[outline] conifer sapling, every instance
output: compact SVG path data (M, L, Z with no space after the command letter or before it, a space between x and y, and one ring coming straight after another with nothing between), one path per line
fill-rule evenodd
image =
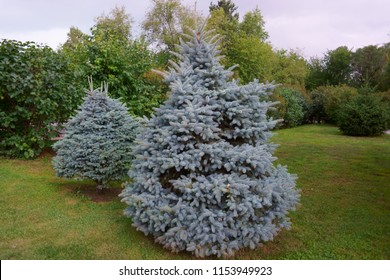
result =
M267 118L267 110L275 105L266 99L272 92L274 85L255 82L240 86L237 81L231 80L232 68L226 70L219 62L220 58L217 46L218 37L209 38L208 32L201 30L189 37L190 41L186 43L181 42L178 64L172 62L171 71L163 74L171 89L170 98L157 110L137 139L133 152L135 157L129 174L133 180L121 193L122 201L129 205L123 213L131 218L135 227L147 235L151 234L158 243L175 252L182 251L189 251L200 257L212 255L223 256L231 256L238 249L246 247L254 249L262 242L271 240L281 229L290 227L288 212L294 209L299 199L299 192L295 186L296 176L288 173L285 167L272 165L276 158L272 155L276 146L268 142L277 121Z
M108 182L112 181L125 179L132 160L131 152L133 144L138 128L137 122L131 117L125 105L118 100L109 98L107 84L103 87L93 90L92 80L90 80L90 89L76 115L68 121L65 127L65 132L62 139L55 143L53 147L57 154L53 160L53 165L58 176L68 178L73 178L91 179L96 182L98 190L108 187Z

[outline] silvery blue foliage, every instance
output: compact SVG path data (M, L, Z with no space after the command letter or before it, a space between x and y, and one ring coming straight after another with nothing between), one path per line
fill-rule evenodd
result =
M83 103L74 117L69 120L65 126L65 132L63 138L54 144L54 149L57 153L53 160L53 165L58 176L68 178L86 178L94 180L97 184L98 189L108 187L108 181L125 179L131 164L132 157L131 152L134 140L138 131L138 123L129 115L128 110L123 103L115 99L110 98L107 94L107 87L93 90L91 83L91 88Z
M272 165L276 158L272 155L276 146L268 142L277 121L267 118L266 111L275 104L266 101L275 86L271 84L263 84L256 81L242 86L230 78L232 74L231 69L225 70L219 61L216 38L208 38L207 32L195 32L188 43L181 42L180 64L172 63L171 71L164 74L166 81L170 83L171 96L155 113L137 139L134 151L135 158L129 174L133 179L120 195L128 206L124 214L132 218L133 224L140 231L154 236L155 240L174 252L187 250L199 257L212 255L223 256L230 256L237 250L244 247L255 248L262 242L271 240L281 229L290 227L288 212L294 209L299 199L299 193L295 186L296 176L289 174L285 167Z

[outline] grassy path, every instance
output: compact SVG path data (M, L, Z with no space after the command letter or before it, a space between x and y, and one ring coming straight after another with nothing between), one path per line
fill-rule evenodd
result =
M362 138L342 136L335 127L322 125L310 125L291 129L280 130L272 141L281 145L276 154L279 158L278 163L288 166L290 172L298 174L298 184L302 191L301 204L297 211L291 214L293 225L291 231L284 231L272 241L255 250L242 250L236 254L235 259L390 259L390 135L373 138ZM96 203L83 194L82 188L92 185L91 182L69 181L56 178L51 167L51 157L47 155L33 161L0 159L0 259L191 259L191 255L185 253L173 254L156 245L152 239L133 229L128 218L123 217L122 212L125 206L116 198L107 202Z

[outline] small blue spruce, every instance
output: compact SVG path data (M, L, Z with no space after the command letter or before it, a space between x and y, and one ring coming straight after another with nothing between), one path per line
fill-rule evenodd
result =
M118 100L110 98L107 91L107 86L93 90L93 86L91 82L91 87L83 103L74 117L69 120L65 126L65 132L62 139L55 143L53 147L57 154L53 159L53 165L58 177L70 178L91 179L95 181L97 185L97 189L107 188L110 181L123 180L127 179L127 173L131 165L132 155L131 153L134 140L138 131L138 124L130 115L125 105Z

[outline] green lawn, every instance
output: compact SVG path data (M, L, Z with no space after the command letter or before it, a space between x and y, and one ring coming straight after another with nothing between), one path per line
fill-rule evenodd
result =
M301 204L296 212L291 213L293 225L292 230L281 232L274 240L255 250L242 250L235 255L234 259L390 259L390 135L372 138L342 136L335 127L322 125L310 125L291 129L280 130L272 141L281 144L277 151L279 163L288 165L290 172L298 174L298 185L302 192ZM95 202L83 193L83 188L92 186L91 182L67 181L55 177L51 164L51 156L47 155L33 161L0 159L0 259L189 259L193 256L186 253L174 254L165 250L150 238L132 228L130 220L121 214L125 206L116 198L107 202Z

